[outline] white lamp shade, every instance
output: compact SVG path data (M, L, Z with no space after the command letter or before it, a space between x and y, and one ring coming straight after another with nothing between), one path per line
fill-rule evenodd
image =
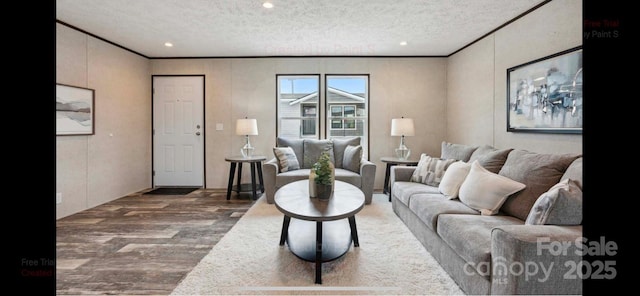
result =
M413 119L409 118L394 118L396 119L392 119L391 128L391 136L414 136L415 131L414 128L414 124Z
M244 118L246 119L239 119L237 120L236 129L236 134L239 135L258 135L257 119L248 119Z

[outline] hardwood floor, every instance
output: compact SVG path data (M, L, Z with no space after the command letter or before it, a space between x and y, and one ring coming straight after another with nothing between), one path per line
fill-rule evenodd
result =
M187 274L212 248L253 204L249 194L233 194L231 200L226 201L226 190L198 190L186 195L144 195L145 190L58 220L56 224L56 295L85 295L89 294L126 295L168 295Z

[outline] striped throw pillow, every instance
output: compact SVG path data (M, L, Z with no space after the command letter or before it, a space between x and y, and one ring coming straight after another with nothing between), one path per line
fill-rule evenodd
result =
M278 161L279 172L284 172L296 170L300 169L299 163L293 149L290 147L274 147L273 150L276 157Z
M421 183L432 186L438 187L441 181L448 166L457 161L456 159L445 159L435 158L423 153L418 163L417 167L414 171L411 177L410 181L415 182Z

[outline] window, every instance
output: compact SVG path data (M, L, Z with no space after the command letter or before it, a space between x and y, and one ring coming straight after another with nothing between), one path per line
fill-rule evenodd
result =
M304 103L301 104L302 130L302 136L315 136L317 131L317 103L311 104Z
M325 75L324 96L320 97L320 74L303 75L283 74L277 74L277 137L328 139L344 137L360 137L363 150L364 157L368 158L368 133L369 75ZM322 122L321 118L327 114ZM322 129L320 125L324 125Z
M318 118L320 79L320 75L276 75L277 85L277 134L282 137L301 138L319 138L319 131Z
M356 106L352 105L344 106L346 105L330 105L331 111L330 117L331 123L331 130L340 129L355 129L355 119L345 119L351 117L351 118L355 117Z
M357 136L361 137L361 142L363 149L363 155L368 158L368 108L369 96L368 89L369 75L325 75L325 90L327 114L328 127L326 128L327 138L352 137Z

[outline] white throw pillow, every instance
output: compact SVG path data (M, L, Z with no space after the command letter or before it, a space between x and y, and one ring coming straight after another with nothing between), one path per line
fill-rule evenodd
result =
M509 196L524 189L526 185L503 176L491 172L482 167L476 159L471 165L469 173L460 187L459 198L463 203L472 208L480 211L482 215L495 215L499 210L502 205Z
M471 168L471 164L462 161L458 161L453 163L449 166L445 172L439 185L439 189L440 193L444 194L448 199L454 199L458 197L460 187L466 178Z

